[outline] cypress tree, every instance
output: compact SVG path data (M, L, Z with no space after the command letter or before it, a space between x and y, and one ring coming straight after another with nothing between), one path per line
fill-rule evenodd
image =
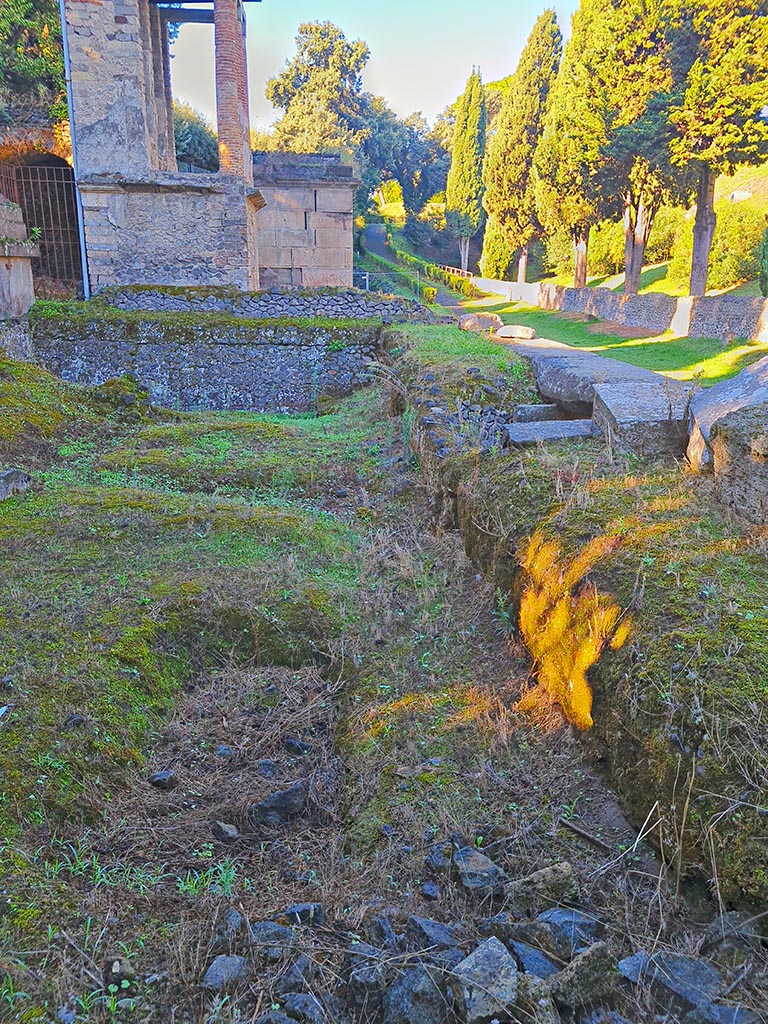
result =
M534 154L543 130L545 112L551 88L559 67L562 51L562 38L554 10L548 9L540 15L531 32L503 102L496 125L496 131L490 142L483 175L486 189L483 205L511 249L519 252L518 281L525 282L529 243L542 229L536 213L536 198L532 171ZM486 239L497 247L495 232L486 232Z
M768 13L764 0L698 0L694 3L669 0L679 24L689 25L697 41L697 51L686 80L684 94L670 114L677 135L671 141L672 158L681 166L689 166L697 177L696 212L690 284L690 295L703 295L706 290L709 257L715 230L714 187L717 174L732 173L739 164L760 164L768 154L768 121L763 115L768 89Z
M482 204L483 191L482 170L486 139L486 113L485 100L479 71L473 69L458 105L453 136L452 158L446 186L446 221L450 233L458 239L462 270L467 270L470 238L477 232L482 222L483 209Z

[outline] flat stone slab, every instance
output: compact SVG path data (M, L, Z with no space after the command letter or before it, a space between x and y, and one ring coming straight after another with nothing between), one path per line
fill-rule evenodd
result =
M516 406L513 411L513 422L518 423L522 422L526 423L543 421L560 420L563 418L563 411L561 407L553 403L541 404L525 404Z
M496 336L503 339L524 340L534 340L537 336L536 331L530 327L522 325L510 325L501 326L496 332Z
M593 410L593 421L609 441L617 447L648 457L663 455L683 456L688 441L687 416L690 388L675 381L655 375L654 381L618 381L594 385L595 400Z
M521 447L534 445L540 442L551 442L593 437L598 433L592 421L588 419L573 420L541 421L514 423L507 425L504 430L508 444L515 447Z
M505 343L514 346L515 350L530 361L539 392L546 401L556 403L574 414L587 415L591 413L595 395L595 387L599 384L631 381L642 382L658 382L660 375L652 371L578 349L547 339L520 342L505 339Z
M698 472L712 472L714 460L711 439L712 428L716 422L737 409L759 405L768 402L768 355L743 370L733 378L722 382L695 395L690 404L689 415L689 430L690 438L686 454L691 467Z

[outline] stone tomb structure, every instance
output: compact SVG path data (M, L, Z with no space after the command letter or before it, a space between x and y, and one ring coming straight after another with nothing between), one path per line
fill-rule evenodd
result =
M136 284L197 285L233 285L249 291L273 283L304 286L352 284L352 194L357 184L350 169L321 159L302 171L301 159L288 161L282 174L278 156L260 163L265 188L254 187L250 142L244 8L242 0L214 0L212 11L194 3L172 7L160 0L64 0L71 83L71 107L76 183L81 198L88 280L94 293L107 286ZM212 22L214 34L216 100L220 171L215 174L179 173L175 157L168 31L169 22ZM268 203L273 205L262 226L259 211ZM268 259L259 261L260 241Z

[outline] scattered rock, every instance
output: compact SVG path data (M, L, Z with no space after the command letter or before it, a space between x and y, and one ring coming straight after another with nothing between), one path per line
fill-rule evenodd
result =
M762 938L757 929L754 914L741 911L729 911L717 917L706 929L700 952L716 962L729 966L739 965L748 957L762 954Z
M230 990L247 981L249 974L248 962L243 956L229 955L219 955L212 962L206 972L203 981L203 987L210 991L225 991Z
M548 957L537 948L521 941L512 940L507 946L515 956L521 970L542 979L546 979L557 973L560 968Z
M314 973L314 964L307 954L301 954L297 959L277 980L274 986L275 993L279 996L283 996L289 993L311 991L311 986Z
M545 982L529 974L518 974L517 1013L512 1019L521 1024L561 1024L561 1018L548 992Z
M380 1020L386 988L386 976L383 964L381 951L362 942L352 947L348 958L349 970L346 989L347 1005L355 1021L367 1022Z
M505 900L511 907L514 914L519 917L532 916L543 904L549 907L555 904L574 900L578 894L572 867L568 862L561 862L535 872L528 876L507 884L504 889Z
M601 1001L613 993L618 986L619 978L614 960L605 944L599 941L589 947L549 981L549 988L551 996L558 1005L573 1009Z
M257 762L256 767L257 771L263 776L269 778L276 778L280 773L280 769L278 764L272 759L263 759Z
M86 720L85 716L77 712L73 712L68 715L62 724L62 729L74 729L82 727L85 724Z
M275 920L284 925L296 925L319 926L323 925L325 921L325 913L321 903L301 903L287 908L275 915Z
M306 780L300 780L286 789L276 791L261 802L249 805L247 815L250 823L254 826L263 826L275 828L294 820L303 814L307 806L308 794L308 786Z
M506 874L488 856L469 846L456 850L453 855L453 866L463 887L472 895L483 898L499 895L503 895L505 885L508 881Z
M438 875L447 874L450 870L452 860L453 846L449 843L441 843L432 847L425 858L425 867L431 872Z
M103 982L105 991L115 994L126 995L134 985L136 974L134 967L126 957L111 957L106 959L103 970Z
M214 752L216 756L223 759L230 759L236 755L234 748L226 744L219 744Z
M415 950L422 950L432 948L442 949L456 947L459 943L451 927L428 918L412 915L408 920L405 931L405 940L408 947Z
M722 1004L718 1005L706 1002L687 1013L683 1019L683 1024L764 1024L765 1018L759 1016L752 1011L741 1007Z
M254 922L250 928L250 939L259 957L269 962L275 962L279 960L296 945L297 937L293 929L272 921Z
M270 1011L265 1014L258 1017L254 1024L294 1024L294 1019L289 1017L281 1012L277 1011Z
M605 930L604 924L598 919L588 915L580 910L565 908L553 908L538 915L536 920L547 925L560 949L564 950L566 959L570 959L573 954L603 937Z
M522 340L534 340L537 336L536 331L531 327L520 325L503 325L495 332L497 337L505 339Z
M229 843L234 842L240 838L240 834L237 828L233 824L221 821L214 821L211 825L211 830L214 838L222 842Z
M15 495L23 494L29 487L31 483L31 476L23 471L13 468L0 471L0 502Z
M73 1008L61 1005L56 1012L56 1020L61 1024L76 1024L77 1016L77 1011Z
M706 962L681 955L662 951L650 956L641 951L619 962L618 970L627 980L649 991L658 1004L665 1009L684 1013L716 1000L724 986L722 976L716 968Z
M283 1000L283 1008L288 1017L306 1024L326 1024L327 1018L324 1007L314 995L307 993L288 993Z
M222 915L217 923L214 942L218 946L228 946L237 938L243 926L244 922L242 915L233 908L228 908Z
M367 931L368 937L370 941L374 946L392 949L396 948L398 943L398 939L391 922L387 916L379 915L371 919Z
M435 882L427 881L421 885L421 894L424 899L430 901L437 901L441 899L442 893L440 887Z
M633 1024L615 1010L599 1009L593 1011L584 1019L583 1024Z
M164 770L153 773L149 778L149 783L154 787L161 790L167 791L176 787L179 782L178 778L173 770Z
M518 973L516 962L505 947L498 939L490 937L455 968L451 982L459 1019L465 1024L489 1024L492 1020L511 1016L517 997Z
M466 331L471 331L483 333L490 331L496 331L504 326L500 316L493 313L473 313L462 315L459 319L458 324L459 328Z
M383 1024L443 1024L446 1016L446 1006L445 983L441 972L434 968L430 969L421 963L403 971L387 989L383 998Z

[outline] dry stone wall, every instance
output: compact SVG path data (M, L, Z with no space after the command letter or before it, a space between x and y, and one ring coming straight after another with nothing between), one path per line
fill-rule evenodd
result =
M313 411L319 398L344 395L371 379L371 363L380 353L380 322L375 320L237 320L225 315L183 316L176 314L123 313L115 310L99 310L85 304L48 305L30 315L30 324L35 355L48 369L70 382L92 385L130 373L149 389L151 400L166 407L184 409L239 409L261 411Z
M327 289L312 291L271 289L259 292L243 293L235 289L213 288L168 289L147 287L109 289L102 298L115 308L127 311L149 311L195 313L226 313L232 316L261 319L288 317L316 317L361 319L376 318L386 324L406 321L433 324L438 322L434 314L416 301L397 297L391 298L353 289Z

